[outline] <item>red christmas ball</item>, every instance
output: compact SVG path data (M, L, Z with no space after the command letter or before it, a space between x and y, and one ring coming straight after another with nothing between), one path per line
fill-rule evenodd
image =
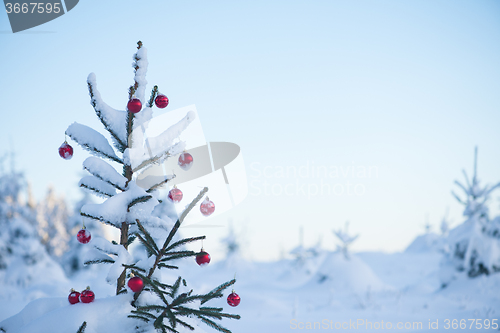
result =
M186 152L181 153L178 160L178 165L184 170L186 171L190 169L192 165L193 161L193 159L192 155Z
M80 302L79 296L80 298L80 293L72 289L68 297L68 300L70 304L75 304L79 302Z
M89 303L93 301L95 297L95 296L94 292L91 291L89 287L86 288L80 295L80 301L83 303Z
M201 213L205 216L209 216L210 215L215 211L215 205L212 201L211 202L207 196L204 201L201 203L200 208Z
M71 159L73 155L73 149L71 145L70 145L65 141L59 148L59 155L63 158L67 160Z
M183 197L183 194L181 190L175 187L169 191L168 197L172 202L177 203L181 201Z
M128 287L134 292L138 292L142 290L144 286L144 284L143 280L139 277L132 277L128 282Z
M155 105L159 108L164 108L168 106L169 102L169 100L167 96L162 94L158 94L156 98L155 99Z
M200 253L196 256L196 261L198 265L202 266L206 265L210 262L211 258L209 254L202 249Z
M240 303L240 298L238 294L237 294L233 291L232 293L228 295L227 300L227 302L230 306L235 307L239 305Z
M77 234L77 239L80 243L85 244L87 244L91 239L91 234L87 229L83 228Z
M128 101L127 106L128 111L129 111L133 113L138 113L142 108L142 104L140 100L136 98L133 98Z

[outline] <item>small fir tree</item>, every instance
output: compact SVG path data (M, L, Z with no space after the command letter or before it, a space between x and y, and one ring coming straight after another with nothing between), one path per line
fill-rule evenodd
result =
M452 191L452 195L465 207L463 215L467 218L464 223L453 229L449 233L450 250L446 258L460 271L466 271L471 278L483 274L488 274L493 272L500 271L500 230L498 222L499 218L491 220L489 216L488 202L492 191L500 187L500 183L493 185L489 185L481 186L477 176L477 146L475 151L473 176L470 180L464 169L465 182L466 181L465 185L455 180L455 182L465 194L465 198L462 198Z
M187 288L187 281L180 276L174 281L161 281L160 269L178 269L174 260L195 256L199 253L181 248L185 244L201 240L206 236L187 238L174 241L174 237L186 216L204 197L209 189L205 187L174 222L164 215L160 218L153 212L158 203L156 190L176 175L166 176L149 188L143 189L136 184L135 178L153 164L178 155L185 149L185 143L176 139L193 120L196 114L189 112L185 117L158 136L145 142L142 131L152 118L152 110L159 87L154 87L148 100L145 96L146 81L145 77L148 64L146 50L139 41L137 50L134 56L135 82L129 89L129 100L138 99L144 107L137 112L114 110L102 100L97 88L95 75L90 73L87 82L92 104L98 117L111 137L114 149L103 135L91 128L77 123L70 125L66 131L66 135L97 157L89 157L83 163L84 168L91 174L81 179L80 186L106 199L102 204L86 204L81 209L81 215L86 219L94 220L117 228L120 232L120 239L116 242L109 242L99 238L93 240L93 245L103 254L86 262L111 264L107 279L110 284L116 281L116 294L129 292L125 287L127 278L133 275L143 280L144 288L134 293L132 304L135 309L128 317L138 319L137 331L145 331L152 327L162 332L178 332L179 327L195 329L184 317L194 317L211 327L222 332L231 332L214 321L224 318L240 319L238 315L224 313L222 308L204 305L209 301L223 296L223 291L235 283L233 279L204 294L197 294ZM147 254L128 252L130 245L138 241L147 250ZM122 168L121 175L105 159Z
M340 242L340 245L337 245L337 251L341 252L344 256L346 260L349 260L350 258L349 248L354 241L360 236L358 235L351 236L348 231L349 223L347 220L345 224L344 230L341 229L337 230L333 230L334 235L337 237Z

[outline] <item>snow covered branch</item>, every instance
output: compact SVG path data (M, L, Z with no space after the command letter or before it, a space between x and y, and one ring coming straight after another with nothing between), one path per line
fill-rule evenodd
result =
M66 129L66 135L67 135L81 146L87 150L92 153L112 160L121 164L123 164L123 161L117 157L113 149L109 144L106 138L100 133L89 127L75 122Z
M101 122L112 137L116 148L123 153L127 146L127 136L125 130L125 124L126 116L128 112L116 110L112 108L103 101L99 92L97 89L96 78L95 73L90 73L87 79L88 88L91 99L91 104L94 108L97 115Z
M88 157L83 163L83 168L96 177L122 191L124 191L127 183L127 179L121 175L110 165L104 161L98 158L94 157Z
M196 117L195 112L189 111L186 116L163 132L157 136L148 140L150 149L154 157L146 158L147 156L142 150L142 148L135 148L132 153L134 157L132 160L132 167L134 172L135 172L147 166L156 162L160 162L164 159L170 156L175 155L183 151L185 147L185 142L174 142L187 127ZM141 149L138 154L134 151L137 149Z
M107 183L94 176L87 176L80 179L79 186L87 189L93 191L97 195L103 197L111 197L116 194L116 190L114 187Z

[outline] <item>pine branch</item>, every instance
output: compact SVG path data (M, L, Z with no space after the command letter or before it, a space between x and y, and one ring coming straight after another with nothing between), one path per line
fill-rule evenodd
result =
M157 97L158 91L158 87L159 86L155 85L151 93L150 99L149 99L148 103L148 107L151 108L152 108L156 95Z
M150 195L146 195L148 196L143 196L136 198L128 204L127 212L130 212L130 208L139 203L142 203L147 201L153 198L152 197L151 195Z
M76 122L69 126L65 133L67 135L73 140L85 149L102 157L104 157L114 161L123 165L123 161L115 155L113 149L109 144L106 138L102 134L95 130L87 126L76 123ZM93 136L91 141L88 137L80 135L82 130L86 131L86 134L91 133ZM93 145L97 142L102 146L99 149ZM101 149L106 149L108 152L101 151Z
M146 271L146 270L142 268L135 266L135 264L130 265L124 264L122 264L122 266L128 269L139 271L143 272L144 274Z
M165 289L172 289L173 287L173 286L166 284L164 284L158 281L159 280L151 279L150 281L159 287Z
M128 318L134 318L142 320L147 323L149 322L149 319L138 315L128 315Z
M187 238L176 242L169 246L166 250L167 251L168 251L177 247L181 245L196 241L201 240L206 238L206 236L199 236L197 237Z
M164 312L169 321L170 325L174 330L176 326L176 318L175 316L169 308L168 308L164 310Z
M67 136L69 136L82 147L90 152L96 153L96 154L114 161L118 163L123 164L123 161L117 157L112 155L107 154L101 151L94 147L91 147L89 144L83 143L78 142L77 140L69 135Z
M163 152L163 153L148 159L140 163L139 166L136 167L131 171L136 172L141 169L150 164L152 164L170 155L169 151L168 151Z
M129 237L127 243L129 245L133 243L137 237L135 236L137 235L133 235Z
M181 320L177 318L176 317L176 322L184 326L185 327L191 329L189 330L193 330L196 329L192 326Z
M210 297L212 295L218 294L220 293L227 288L235 283L236 281L235 279L231 279L233 280L224 283L215 288L211 291L209 293L205 294L206 297ZM208 299L206 300L201 302L201 304L203 304L207 301L210 299Z
M223 310L223 308L207 307L200 307L199 309L203 311L205 310L208 311L219 311L219 312Z
M168 178L156 184L155 184L149 188L149 189L145 192L150 193L159 187L165 184L172 179L176 177L175 176L174 174L172 178Z
M148 312L140 310L132 310L131 313L138 315L140 315L154 320L155 318L156 320L156 316Z
M152 255L158 256L158 251L153 248L140 234L137 234L137 237L142 244L146 247L149 253L148 252L148 257L150 257Z
M159 250L156 243L150 234L144 227L137 218L136 222L139 229L144 235L147 241L151 246L154 250L154 252L157 256L158 255L160 251ZM140 235L141 234L137 234L138 238Z
M118 226L117 226L113 223L107 220L106 220L101 216L102 217L94 216L86 213L80 212L81 216L89 218L100 221L101 222L110 225L114 227L119 228Z
M121 187L117 184L112 182L109 180L103 179L98 173L94 172L88 168L84 166L84 169L88 171L91 174L102 181L107 183L111 185L117 189L123 191L125 191L125 189Z
M143 306L137 307L137 310L141 311L154 310L158 312L160 312L164 311L166 307L165 306L157 305L145 305L147 306ZM133 310L132 312L134 312Z
M178 269L179 267L171 265L167 265L163 263L159 263L158 266L159 270L161 268L174 269Z
M97 246L94 246L96 249L104 253L111 255L118 256L118 253L117 252L113 252L111 251L105 250Z
M85 330L87 325L86 321L84 321L78 330L77 333L84 333Z
M187 253L181 253L177 254L164 258L162 258L161 263L163 263L167 261L183 258L193 256L197 256L195 255L199 254L193 251L184 251Z
M204 322L204 323L210 327L215 329L221 332L228 333L232 333L231 331L210 320L206 318L202 317L199 318Z
M181 306L177 307L177 310L184 315L190 315L192 314L197 316L201 318L202 316L206 316L220 320L222 319L222 316L218 313L206 311L202 311L194 309Z
M178 277L178 278L174 284L172 288L171 294L170 292L172 298L174 298L180 286L181 281L181 277Z
M84 265L88 265L102 263L108 263L112 264L116 262L114 260L110 258L111 259L97 259L86 261L85 260Z
M86 184L82 183L81 185L80 183L80 187L87 189L91 191L92 191L99 196L106 197L108 198L114 196L104 192L103 192L98 189Z

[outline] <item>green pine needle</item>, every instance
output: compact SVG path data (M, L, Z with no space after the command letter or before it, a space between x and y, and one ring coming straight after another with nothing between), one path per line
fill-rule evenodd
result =
M85 330L87 325L86 321L84 321L78 330L77 333L84 333Z

